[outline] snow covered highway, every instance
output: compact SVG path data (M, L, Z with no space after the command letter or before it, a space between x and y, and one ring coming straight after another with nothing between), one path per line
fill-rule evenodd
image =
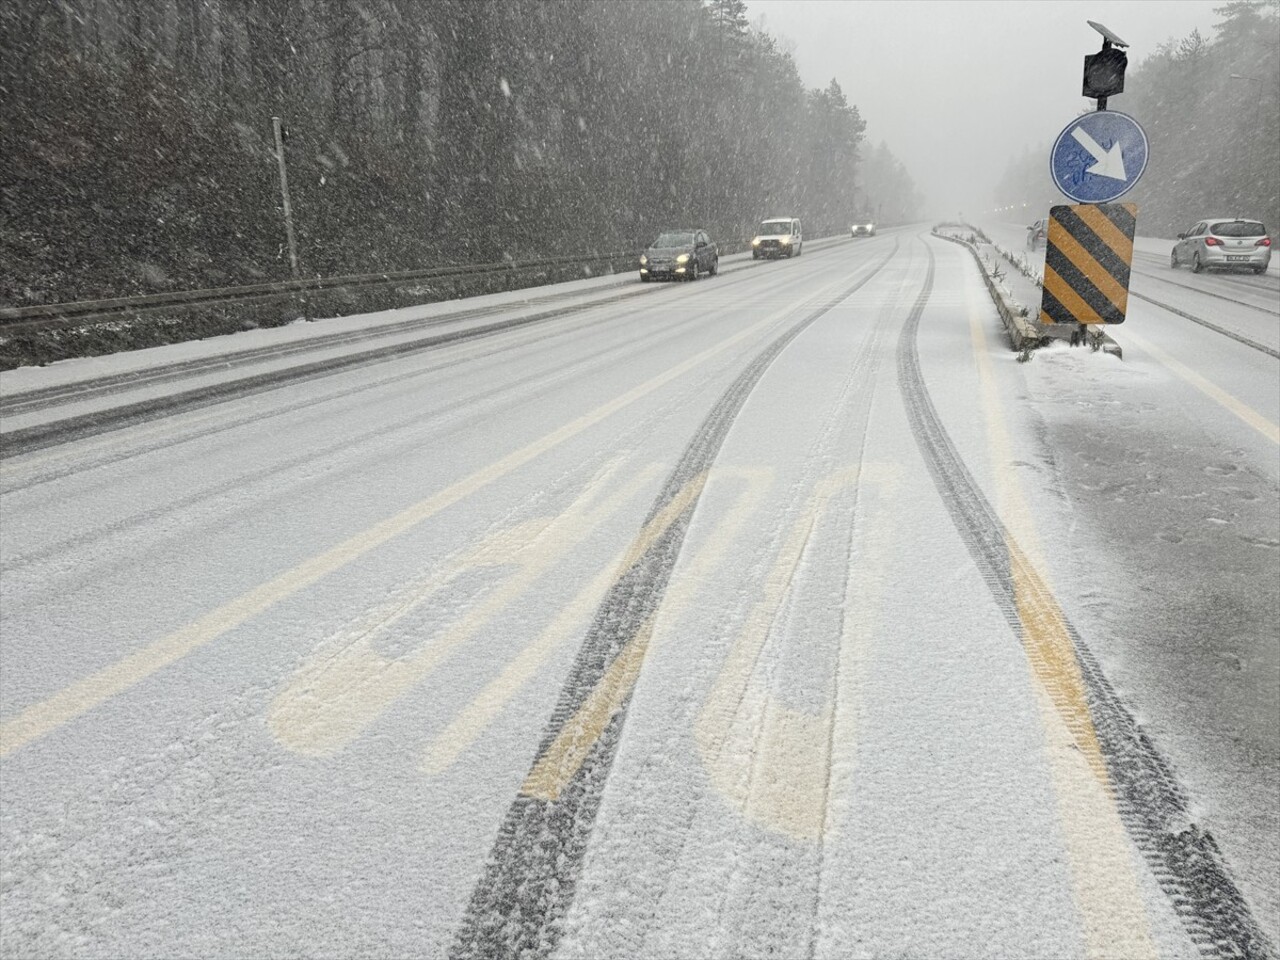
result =
M1139 246L1128 321L1113 331L1125 358L1055 345L1017 363L970 252L918 228L888 228L871 238L807 241L802 258L772 262L725 256L719 277L641 286L634 273L5 372L0 377L0 948L3 956L842 957L1275 957L1280 929L1280 290L1275 277L1192 276ZM988 230L1002 247L1022 249L1016 225Z

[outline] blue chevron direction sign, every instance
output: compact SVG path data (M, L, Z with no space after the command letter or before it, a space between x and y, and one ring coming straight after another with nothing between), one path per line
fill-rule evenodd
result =
M1078 203L1107 203L1127 193L1137 182L1145 170L1148 158L1148 141L1144 131L1137 121L1125 114L1114 111L1098 111L1082 115L1071 121L1060 133L1050 154L1050 170L1052 178L1061 192Z

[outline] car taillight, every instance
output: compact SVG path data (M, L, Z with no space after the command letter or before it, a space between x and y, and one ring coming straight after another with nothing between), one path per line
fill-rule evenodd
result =
M1256 242L1255 246L1271 247L1271 241L1270 237L1263 237Z
M1212 236L1209 236L1204 239L1205 246L1213 246L1222 245L1222 241L1217 238Z

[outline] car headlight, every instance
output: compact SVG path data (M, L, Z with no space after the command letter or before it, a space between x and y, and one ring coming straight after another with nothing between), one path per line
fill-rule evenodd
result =
M690 258L690 254L680 254L676 259L677 264L682 264L688 262Z
M648 263L648 259L646 255L641 255L638 262L642 265L646 265Z
M792 242L792 237L788 235L783 237L781 242L785 245L790 245Z
M761 243L761 239L758 237L756 237L751 240L753 246L757 246Z

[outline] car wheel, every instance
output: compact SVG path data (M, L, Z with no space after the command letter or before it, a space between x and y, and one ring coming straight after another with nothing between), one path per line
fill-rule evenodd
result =
M700 277L700 270L698 260L695 258L692 263L692 272L688 274L690 281L697 281Z
M1198 252L1193 255L1192 268L1193 273L1200 273L1203 271L1204 267Z
M753 249L752 254L753 260L759 260L760 256L759 252Z
M648 274L641 274L640 277L641 282L646 283L650 282L651 278Z
M1170 258L1170 265L1172 269L1176 269L1180 266L1177 256L1176 249L1171 251Z
M1253 268L1256 275L1262 275L1266 273L1267 267L1265 266L1257 266Z
M708 272L710 276L714 276L718 275L718 256L713 259L710 267Z

